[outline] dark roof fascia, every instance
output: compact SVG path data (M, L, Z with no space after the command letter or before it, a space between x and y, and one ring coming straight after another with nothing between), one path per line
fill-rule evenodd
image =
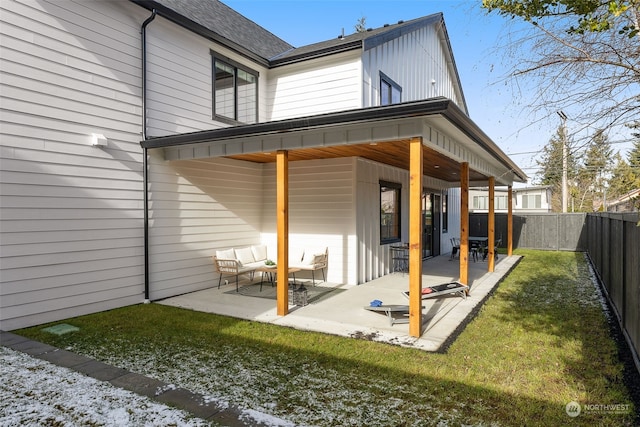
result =
M455 103L451 102L445 114L448 120L452 123L501 163L509 168L517 176L523 181L520 182L526 182L528 178L526 174L506 155L476 123L472 121L466 113L461 109Z
M160 137L150 138L140 142L143 148L162 148L209 142L220 140L307 130L316 128L371 121L376 121L434 114L440 113L446 110L451 101L443 97L428 100L381 107L373 107L329 113L318 115L245 125Z
M128 0L151 11L155 9L159 15L203 37L215 42L223 45L236 53L265 67L269 67L269 60L260 56L238 44L212 31L201 25L196 23L171 9L153 0Z
M515 188L514 187L513 192L523 192L528 191L543 190L547 190L552 189L552 185L541 185L539 186L530 186Z
M431 15L401 24L387 30L381 28L376 30L383 31L371 36L367 37L366 32L362 35L363 37L348 43L341 44L306 52L302 54L287 56L288 52L283 52L284 58L275 57L270 59L270 63L272 67L282 66L344 52L357 49L367 50L397 38L407 33L426 26L443 20L442 12Z
M160 137L150 138L141 142L141 146L148 149L173 147L231 139L256 136L308 130L317 128L341 125L352 123L376 122L387 120L426 116L441 114L501 163L515 173L525 183L528 177L502 151L452 100L442 97L426 100L390 105L343 111L312 116L238 126Z
M405 34L435 23L440 24L450 61L457 80L461 98L463 104L468 111L467 105L459 73L456 64L446 26L443 13L439 12L416 20L405 25L402 25L364 40L364 51L368 50L388 42Z
M288 56L279 60L278 57L272 58L269 62L271 67L273 68L322 57L363 48L363 40L357 40L355 41L339 45L332 46L298 55Z
M468 109L463 89L463 85L460 77L453 53L453 51L443 15L441 13L441 28L444 34L452 65L456 78L458 82L458 86L460 90L460 95L462 99L462 102L465 108L467 115L469 115Z
M395 39L405 34L443 20L443 13L437 13L421 18L415 20L388 30L373 36L369 37L364 40L364 50L368 50Z

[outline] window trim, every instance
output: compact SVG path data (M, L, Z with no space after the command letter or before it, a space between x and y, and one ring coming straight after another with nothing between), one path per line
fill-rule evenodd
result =
M402 184L381 180L379 182L379 202L380 214L379 218L380 234L380 244L383 245L393 243L401 242L402 226L402 217L401 202ZM397 196L395 201L397 224L397 236L383 238L382 196L383 188L394 190Z
M389 77L381 71L379 71L380 81L379 89L380 91L380 106L397 104L402 102L402 87ZM390 98L387 103L383 103L382 93L383 95L382 87L385 82L390 89L389 95L390 93ZM393 89L395 89L399 92L400 98L398 102L396 103L393 102Z
M219 121L234 125L241 124L251 124L259 122L259 72L236 61L223 55L219 54L212 50L209 51L212 58L211 66L212 72L211 80L212 84L212 118ZM227 117L216 113L216 61L220 62L233 68L234 70L233 92L234 100L234 118ZM237 83L238 77L238 70L241 70L255 77L255 113L254 122L243 122L238 120L238 87Z
M538 194L523 194L521 198L522 200L522 209L542 209L542 195ZM533 206L529 206L530 203L533 202Z

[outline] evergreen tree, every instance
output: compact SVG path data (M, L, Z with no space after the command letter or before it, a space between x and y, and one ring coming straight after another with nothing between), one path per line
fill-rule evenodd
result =
M603 131L599 130L595 134L591 139L587 148L584 161L578 173L578 181L579 187L582 192L582 196L580 201L579 210L584 211L602 210L606 201L606 191L611 169L613 162L613 150L607 136Z
M615 165L613 168L611 178L609 181L608 194L608 198L610 199L619 197L631 191L636 188L636 181L637 177L632 168L622 156L620 153L616 153L614 157Z
M548 185L552 187L552 198L551 203L553 212L562 212L562 183L563 161L563 146L566 136L564 127L560 126L542 150L542 156L540 160L535 160L540 169L539 176L539 185ZM567 174L569 184L576 179L576 161L569 148L567 151ZM571 193L571 184L569 189Z
M629 165L633 170L636 175L640 180L640 134L634 142L633 147L628 154L628 161ZM640 186L640 183L637 184Z

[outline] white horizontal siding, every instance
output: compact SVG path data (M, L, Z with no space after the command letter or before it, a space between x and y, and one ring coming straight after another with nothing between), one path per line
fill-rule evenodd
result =
M265 121L267 73L265 68L221 46L203 38L160 17L158 17L147 26L147 96L148 136L152 137L224 127L228 125L213 119L212 98L213 94L212 79L212 62L211 51L229 58L259 73L258 90L258 99L259 121Z
M305 250L315 253L329 248L329 262L327 272L327 280L334 283L356 284L356 275L355 213L354 209L355 195L354 162L352 158L289 162L289 242L290 256ZM264 174L265 187L263 205L262 239L271 249L277 246L276 202L276 175L275 164L266 164Z
M128 2L34 1L1 1L0 90L3 99L0 108L0 191L3 197L0 212L0 266L2 270L0 294L0 328L8 330L140 302L143 298L142 157L140 146L140 24L149 13ZM106 148L90 146L92 133L103 133L109 140Z
M360 50L309 61L301 64L279 67L270 71L267 91L268 101L268 120L276 120L358 108L362 106L362 96L361 87L362 71L360 57Z
M380 105L380 79L379 72L381 71L396 83L402 87L402 102L426 99L439 96L443 96L452 100L459 106L464 109L464 104L458 89L459 83L452 64L447 59L445 48L441 40L442 36L437 29L438 24L434 23L426 27L418 29L363 52L363 72L364 107Z
M261 164L237 161L225 158L166 162L157 151L152 157L150 176L152 184L150 195L150 267L151 299L157 299L216 286L218 281L211 258L217 250L259 244L262 220L263 168Z

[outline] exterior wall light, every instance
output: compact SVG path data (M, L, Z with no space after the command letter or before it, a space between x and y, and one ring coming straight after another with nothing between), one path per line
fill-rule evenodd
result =
M107 146L108 140L104 135L100 134L92 134L91 144L94 146L98 146L105 147Z

